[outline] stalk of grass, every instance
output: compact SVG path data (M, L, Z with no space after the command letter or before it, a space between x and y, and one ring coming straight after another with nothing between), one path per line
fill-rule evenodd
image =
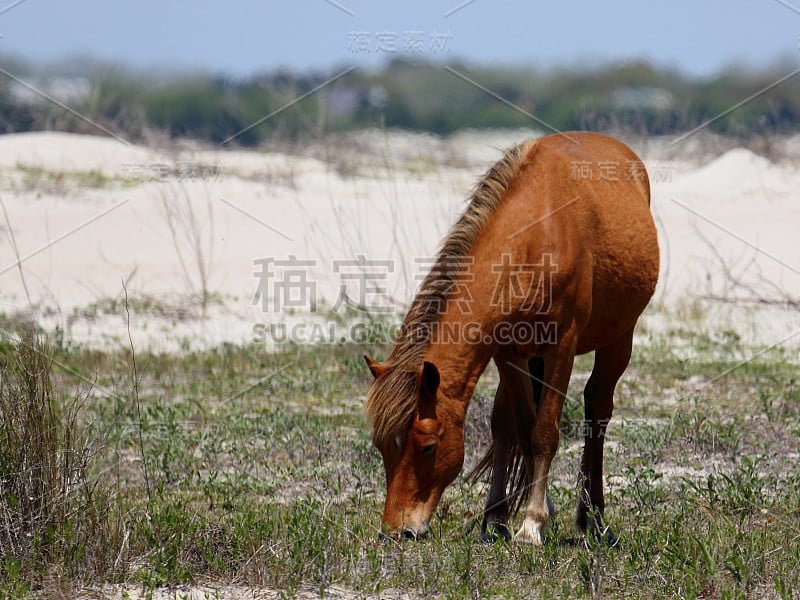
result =
M132 382L132 392L136 407L138 422L138 435L139 449L142 462L143 470L148 501L148 509L152 504L152 497L150 481L144 447L142 428L142 420L141 405L139 397L139 379L136 361L136 354L133 342L130 325L130 313L128 301L128 292L124 280L121 282L124 293L124 305L128 338L131 352L131 360L132 370L131 374Z
M17 261L16 265L18 269L23 287L29 307L32 308L31 296L27 284L21 264L22 262L15 236L5 204L0 196L0 207L2 209L8 232Z
M188 290L199 295L201 314L205 319L211 297L210 286L211 267L213 262L214 236L215 226L212 205L207 190L205 200L205 208L195 207L197 203L185 185L181 183L178 187L170 187L161 193L162 206L173 244L184 278Z

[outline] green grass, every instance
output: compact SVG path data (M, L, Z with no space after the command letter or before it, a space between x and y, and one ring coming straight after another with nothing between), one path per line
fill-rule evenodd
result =
M181 177L179 166L166 164L142 165L131 165L131 173L125 173L120 176L112 176L98 170L52 170L31 164L17 163L14 169L6 171L0 178L0 187L20 191L34 192L38 195L48 194L61 196L79 191L114 188L118 189L135 187L142 184L159 180L160 176ZM196 169L203 173L210 172L211 166L191 164L191 168Z
M21 178L21 185L23 189L49 193L62 194L73 189L92 189L109 187L116 180L97 170L83 171L52 171L36 166L19 163L16 166L16 171Z
M800 587L800 458L800 390L791 358L776 350L719 377L757 351L723 333L712 338L677 331L637 346L629 371L620 385L606 453L607 518L621 537L621 548L611 549L576 534L572 525L580 442L572 425L582 419L581 388L592 359L579 358L563 417L562 445L553 467L551 493L559 510L542 549L512 544L482 545L477 538L485 489L459 478L444 496L427 539L420 542L380 542L377 536L384 492L382 465L360 410L370 379L360 355L386 356L386 346L289 346L270 354L257 347L228 346L178 356L137 354L138 394L133 393L130 353L52 348L51 381L54 390L86 390L80 419L91 428L95 448L86 478L108 489L105 546L66 563L51 553L32 563L4 549L0 563L4 595L48 594L57 572L64 590L105 581L149 589L184 582L234 582L280 589L289 597L302 588L323 594L334 585L363 595L401 589L414 596L462 597L792 597ZM490 370L479 385L466 428L469 467L488 444L488 416L497 376ZM3 366L11 364L20 345L8 340L2 345Z

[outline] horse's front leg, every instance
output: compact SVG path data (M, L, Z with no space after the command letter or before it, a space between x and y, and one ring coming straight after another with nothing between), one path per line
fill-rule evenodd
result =
M491 482L486 501L480 539L487 543L494 543L502 537L505 541L510 541L511 535L507 525L509 508L507 493L507 479L511 448L511 438L513 427L510 410L510 399L508 395L506 386L501 382L496 392L491 419L491 427L493 442L491 453Z
M547 353L544 358L544 379L541 397L531 437L533 464L530 490L522 526L514 537L515 541L542 545L547 522L554 512L553 505L547 494L547 485L551 463L559 444L561 412L566 394L574 360L576 336L573 328L564 335L556 347Z

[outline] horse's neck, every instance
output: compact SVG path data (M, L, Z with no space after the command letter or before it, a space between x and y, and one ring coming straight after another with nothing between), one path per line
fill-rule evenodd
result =
M440 320L438 331L441 337L434 336L423 359L436 365L440 373L442 391L450 398L468 403L480 376L491 358L492 352L491 347L478 342L474 337L476 332L469 327L476 325L473 315L464 315L444 314Z

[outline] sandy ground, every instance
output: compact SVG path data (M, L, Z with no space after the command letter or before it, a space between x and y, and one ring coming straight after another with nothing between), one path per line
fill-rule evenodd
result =
M0 222L0 313L17 316L30 310L47 329L63 331L66 340L93 345L127 342L127 329L117 301L123 297L123 281L134 304L132 334L136 346L168 350L252 340L256 324L326 322L326 310L336 305L343 287L349 297L399 315L411 297L439 241L462 208L471 185L506 146L538 133L530 131L467 132L443 140L430 135L370 131L332 138L290 153L229 150L181 144L167 151L127 145L110 138L54 133L0 135L0 196L5 211ZM781 140L782 161L772 162L745 149L700 135L681 141L658 139L628 141L643 156L652 180L652 206L660 234L662 274L649 320L656 329L699 312L703 317L695 326L730 327L755 343L775 343L800 327L797 310L703 299L779 301L800 298L800 247L798 243L800 172L792 158L800 155L800 139ZM197 297L204 289L213 295L203 320Z

